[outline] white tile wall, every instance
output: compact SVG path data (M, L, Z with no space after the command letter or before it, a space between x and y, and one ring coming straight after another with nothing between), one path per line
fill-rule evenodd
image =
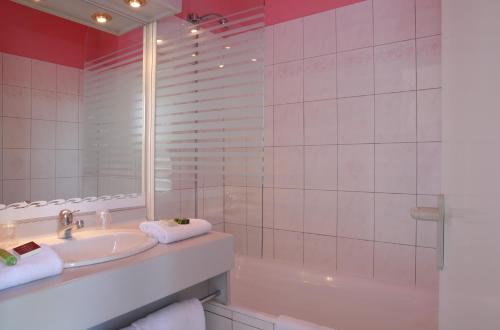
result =
M81 117L79 113L80 69L73 68L9 54L0 54L1 74L1 115L2 185L2 202L7 204L24 200L48 200L56 198L67 198L79 196L79 180L78 151L78 122Z
M266 77L265 174L262 210L263 218L252 222L250 213L246 213L245 222L233 223L232 209L225 207L226 230L235 233L239 252L259 255L258 244L264 257L360 276L406 285L416 285L433 289L436 285L435 256L436 225L412 220L408 209L417 205L434 206L440 190L440 107L440 0L368 0L266 28L266 53ZM241 190L244 198L247 204L247 190ZM226 192L234 188L225 186Z

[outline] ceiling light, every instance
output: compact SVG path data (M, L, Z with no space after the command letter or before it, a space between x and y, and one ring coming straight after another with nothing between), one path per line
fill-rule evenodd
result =
M193 34L195 34L199 31L198 30L197 28L193 28L189 31Z
M258 60L256 58L252 58L251 60L252 62L256 62Z
M224 68L224 66L225 65L221 64L217 67L222 68Z
M161 39L157 39L156 42L157 45L162 45L165 41Z
M105 24L111 20L112 19L111 15L104 13L96 13L91 16L93 20L97 22L99 24Z
M124 0L129 6L135 9L139 8L145 5L146 4L146 0Z
M197 55L196 51L194 54L193 52L191 56L193 57L196 57Z
M225 46L224 48L228 50L231 49L231 46Z

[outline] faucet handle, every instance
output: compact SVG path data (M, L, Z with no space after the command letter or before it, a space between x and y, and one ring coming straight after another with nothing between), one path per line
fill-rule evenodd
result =
M79 212L79 210L76 210L72 211L68 209L64 209L59 212L59 217L60 221L67 225L73 222L73 214Z

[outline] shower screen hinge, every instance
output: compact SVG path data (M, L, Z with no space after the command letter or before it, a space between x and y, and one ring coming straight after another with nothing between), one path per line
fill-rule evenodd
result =
M437 269L442 270L444 266L444 226L445 214L444 195L438 195L438 207L417 207L411 209L411 215L415 220L432 221L437 222Z

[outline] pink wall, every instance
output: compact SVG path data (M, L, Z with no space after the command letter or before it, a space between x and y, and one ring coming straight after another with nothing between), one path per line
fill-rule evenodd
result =
M232 1L210 0L183 0L183 12L178 16L183 17L192 12L196 12L201 15L214 12L220 13L224 15L233 13L265 3L266 9L266 24L271 25L320 12L355 3L362 0L274 0L248 0Z

